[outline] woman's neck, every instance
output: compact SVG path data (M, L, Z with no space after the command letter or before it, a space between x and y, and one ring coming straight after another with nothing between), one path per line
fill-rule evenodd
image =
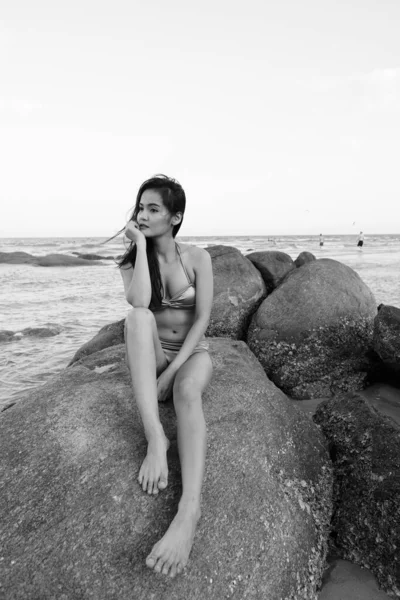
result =
M170 263L175 261L176 257L176 243L174 238L170 236L166 237L163 236L159 238L153 239L154 246L158 259L165 263Z

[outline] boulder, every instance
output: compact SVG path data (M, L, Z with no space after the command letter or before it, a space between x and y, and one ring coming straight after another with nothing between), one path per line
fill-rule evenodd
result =
M10 341L13 337L14 335L14 331L8 330L0 330L0 341Z
M242 255L240 251L233 247L221 245L217 245L206 248L212 259L214 279L214 299L209 326L205 335L229 337L235 339L242 339L245 335L250 317L266 295L266 287L259 272L250 261Z
M0 263L13 264L26 264L24 263L30 264L34 263L35 259L36 258L28 253L20 251L14 252L0 252Z
M289 255L284 252L278 251L257 251L246 255L246 258L250 260L260 272L265 283L268 293L272 292L282 281L287 274L288 273L295 268L293 260Z
M389 305L382 305L374 320L373 345L374 350L383 362L386 368L392 372L397 378L400 383L400 309Z
M303 265L316 260L316 258L312 253L307 251L302 251L295 260L294 263L297 268Z
M102 327L94 337L79 348L69 363L69 366L86 356L108 347L124 343L124 328L125 318Z
M297 399L301 399L330 396L337 391L353 391L365 387L369 363L367 353L372 346L373 320L376 314L376 304L373 294L355 271L340 262L329 259L321 259L309 263L291 272L282 284L264 300L252 318L247 339L250 347L262 364L268 376L286 393Z
M368 568L373 572L382 588L395 597L400 598L400 555L398 550L400 537L400 427L398 422L382 414L361 394L350 394L339 397L334 397L320 404L314 417L329 441L335 472L335 482L334 497L335 506L332 528L336 550L341 557Z
M171 521L181 493L174 412L171 403L160 404L160 417L171 443L169 454L170 475L168 488L156 497L142 493L136 478L147 447L144 433L133 399L123 344L107 348L78 361L43 386L26 395L0 415L0 525L2 533L2 591L9 599L28 600L41 598L111 600L163 600L216 600L229 597L277 600L316 600L325 558L332 501L332 471L324 439L318 427L289 401L268 379L245 343L223 339L211 339L211 354L215 369L212 381L204 396L204 409L208 432L206 468L202 496L202 514L186 573L173 579L156 574L145 566L145 558Z

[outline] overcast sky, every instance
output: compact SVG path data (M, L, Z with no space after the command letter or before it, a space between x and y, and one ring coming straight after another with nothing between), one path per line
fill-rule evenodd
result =
M331 233L400 233L400 2L396 0L204 0L196 2L185 0L70 0L64 3L53 0L14 0L2 4L0 18L0 236L110 236L123 226L141 181L159 172L178 178L186 192L188 204L181 235Z

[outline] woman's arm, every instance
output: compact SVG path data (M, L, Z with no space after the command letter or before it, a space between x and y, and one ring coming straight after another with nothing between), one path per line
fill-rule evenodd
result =
M206 250L196 247L193 251L194 265L194 269L196 280L196 301L195 318L192 326L187 335L181 348L176 356L166 369L171 375L175 375L178 370L189 357L203 336L208 326L210 317L213 300L213 283L212 262L209 254Z
M140 307L148 308L151 300L151 283L147 258L146 249L146 240L143 234L139 231L134 223L130 222L125 231L127 237L136 243L136 259L134 267L128 267L122 266L120 270L124 285L125 294L127 302L135 308Z

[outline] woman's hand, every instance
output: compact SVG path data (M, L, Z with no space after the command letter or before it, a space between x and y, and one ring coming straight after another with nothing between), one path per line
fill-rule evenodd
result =
M164 402L168 400L172 396L173 386L175 375L170 373L167 369L161 373L157 380L157 396L159 402Z
M140 231L138 223L136 221L130 220L126 226L125 229L124 233L126 237L136 244L140 243L141 242L146 241L146 239L142 232Z

